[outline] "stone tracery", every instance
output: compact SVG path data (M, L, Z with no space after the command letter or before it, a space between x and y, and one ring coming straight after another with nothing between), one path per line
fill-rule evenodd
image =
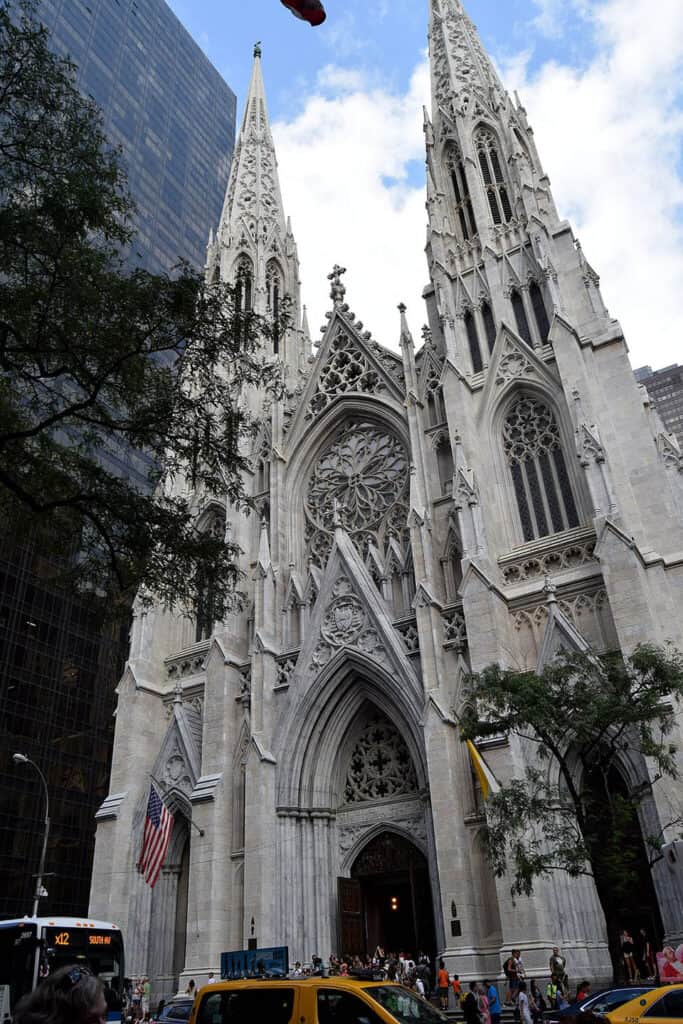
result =
M396 727L383 714L375 713L370 719L359 736L352 752L345 782L343 801L347 804L356 803L416 793L419 789L414 765L405 741Z
M380 551L384 550L386 540L391 536L401 537L406 528L409 469L407 452L402 442L386 429L370 423L352 420L339 433L319 458L311 474L305 505L307 521L306 537L311 561L323 567L331 546L334 527L335 505L341 524L353 538L358 548L366 554L369 543L373 543Z

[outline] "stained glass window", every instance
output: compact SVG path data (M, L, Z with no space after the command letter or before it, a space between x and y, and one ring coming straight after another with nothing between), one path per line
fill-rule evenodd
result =
M519 291L513 290L511 294L511 301L519 335L530 347L534 347L530 328L522 296Z
M477 150L480 167L493 222L498 225L512 221L512 212L507 187L503 173L499 154L497 141L492 131L482 126L475 135L475 145Z
M542 400L531 396L521 396L507 414L503 431L505 452L510 468L524 540L528 541L580 525L578 511L562 448L559 427L554 413Z
M496 326L492 311L489 303L485 302L482 305L482 315L489 351L491 354L495 346L497 333Z
M477 231L465 168L460 152L452 146L448 154L447 160L455 201L455 210L463 240L468 240L475 236Z
M532 282L529 289L529 293L540 338L543 344L547 342L550 329L549 321L544 299L540 288L536 282Z
M465 315L464 320L468 343L473 371L475 373L481 372L483 368L483 364L477 328L473 312L468 310Z

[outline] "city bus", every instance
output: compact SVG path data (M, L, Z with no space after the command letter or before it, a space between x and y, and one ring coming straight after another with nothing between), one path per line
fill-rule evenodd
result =
M26 918L0 921L0 1023L5 1024L22 996L35 988L43 977L66 965L85 965L105 983L109 1009L109 1021L121 1021L121 997L124 979L124 956L122 935L118 927L113 924L74 918L60 917Z

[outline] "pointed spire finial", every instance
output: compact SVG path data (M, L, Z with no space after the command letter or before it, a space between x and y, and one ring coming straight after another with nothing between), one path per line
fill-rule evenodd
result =
M257 41L254 45L253 55L255 59L257 58L261 58L262 52L261 42Z
M182 705L183 701L183 690L182 683L179 678L176 682L174 689L174 698L173 703L176 705Z
M404 303L400 303L398 307L400 314L401 321L400 340L401 346L413 344L413 339L408 324L406 315L407 309L406 305Z
M333 301L335 306L339 306L343 304L344 298L346 293L346 289L341 280L342 275L347 272L346 268L336 264L333 268L332 273L328 275L328 280L332 282L330 296Z

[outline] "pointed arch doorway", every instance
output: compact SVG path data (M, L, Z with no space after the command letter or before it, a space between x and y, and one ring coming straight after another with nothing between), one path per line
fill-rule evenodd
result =
M416 957L422 952L432 957L436 950L432 895L428 862L423 853L407 838L393 831L387 830L375 836L356 857L351 869L351 877L338 879L339 892L340 952L345 957L372 953L380 945L387 954L403 952Z

